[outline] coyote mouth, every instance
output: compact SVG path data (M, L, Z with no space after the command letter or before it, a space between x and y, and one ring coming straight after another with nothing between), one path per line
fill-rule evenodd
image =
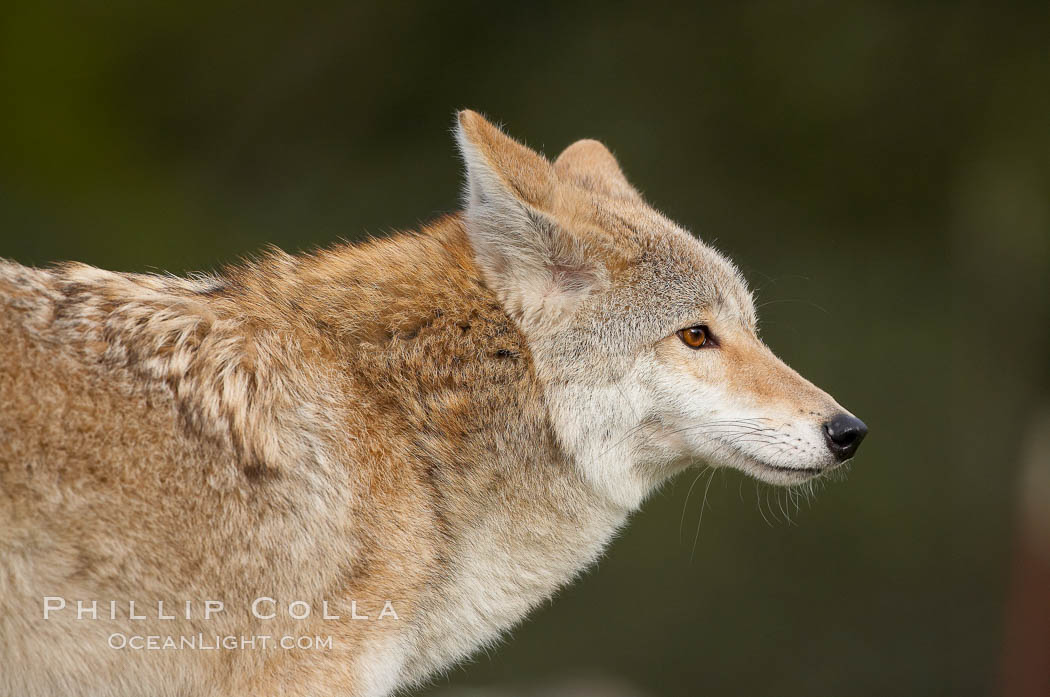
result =
M819 467L797 467L777 466L755 460L756 467L750 474L756 479L779 486L793 486L816 480L828 471Z
M794 467L769 463L739 449L735 449L734 455L726 464L734 467L757 479L777 484L793 484L819 477L834 468L825 466ZM791 478L792 482L786 479Z
M760 463L764 466L779 472L815 475L821 474L825 471L824 468L816 467L792 467L772 465L764 463Z
M745 455L751 467L750 474L757 479L781 485L795 484L817 478L829 470L825 467L792 467L780 465L776 465Z

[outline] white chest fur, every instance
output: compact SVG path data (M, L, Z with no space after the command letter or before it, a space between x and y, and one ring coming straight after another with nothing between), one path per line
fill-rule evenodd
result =
M528 612L596 560L627 516L627 510L605 505L597 505L579 515L578 524L567 529L561 516L534 516L511 524L502 516L492 518L461 540L449 580L435 596L420 625L421 632L410 652L413 656L405 667L405 678L414 681L446 667L482 647L494 644L506 632L523 619Z

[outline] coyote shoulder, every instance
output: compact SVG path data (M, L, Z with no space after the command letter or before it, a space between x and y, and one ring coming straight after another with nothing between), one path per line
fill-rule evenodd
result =
M468 110L458 116L457 136L468 172L464 210L417 231L294 257L276 250L248 264L193 278L109 272L74 262L40 270L0 261L0 666L0 695L384 695L421 681L493 640L596 559L613 534L655 486L695 462L734 467L773 483L794 484L819 475L852 456L865 431L862 423L776 358L757 338L753 301L731 262L648 206L600 143L580 140L551 163ZM240 641L236 649L135 650L135 644L188 641ZM278 642L326 636L322 648Z

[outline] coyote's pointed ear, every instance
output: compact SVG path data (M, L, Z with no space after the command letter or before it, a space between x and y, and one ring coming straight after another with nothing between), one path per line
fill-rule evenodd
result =
M572 181L585 188L608 197L640 202L641 196L627 180L611 152L600 141L585 139L576 142L564 150L555 163L555 169L559 177Z
M557 182L553 167L545 158L509 137L474 111L461 111L458 116L456 135L467 168L467 183L465 221L471 244L485 281L498 295L506 310L527 328L553 327L568 316L604 277L604 268L580 240L557 224L551 214Z

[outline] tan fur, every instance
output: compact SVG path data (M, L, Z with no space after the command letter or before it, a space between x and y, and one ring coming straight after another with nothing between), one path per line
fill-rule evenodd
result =
M382 695L420 681L494 639L594 559L647 491L704 453L675 441L678 426L648 390L668 371L716 382L758 404L825 416L838 405L774 358L756 338L750 296L732 265L645 205L602 144L581 140L552 164L504 135L475 113L463 112L458 130L470 181L466 211L411 233L295 258L278 251L216 275L191 278L113 273L73 263L42 271L0 262L0 689L0 695ZM332 635L332 650L128 651L106 646L113 632L143 635ZM721 316L724 354L703 366L676 341L674 330ZM128 619L127 600L145 607L220 599L228 609L210 619ZM117 619L79 619L68 609L42 619L43 597L122 602ZM253 618L247 608L260 596L312 604L309 620ZM640 395L632 409L653 408L645 423L628 426L613 389ZM350 600L373 619L351 621ZM387 600L399 618L375 618ZM322 600L341 620L319 618Z

